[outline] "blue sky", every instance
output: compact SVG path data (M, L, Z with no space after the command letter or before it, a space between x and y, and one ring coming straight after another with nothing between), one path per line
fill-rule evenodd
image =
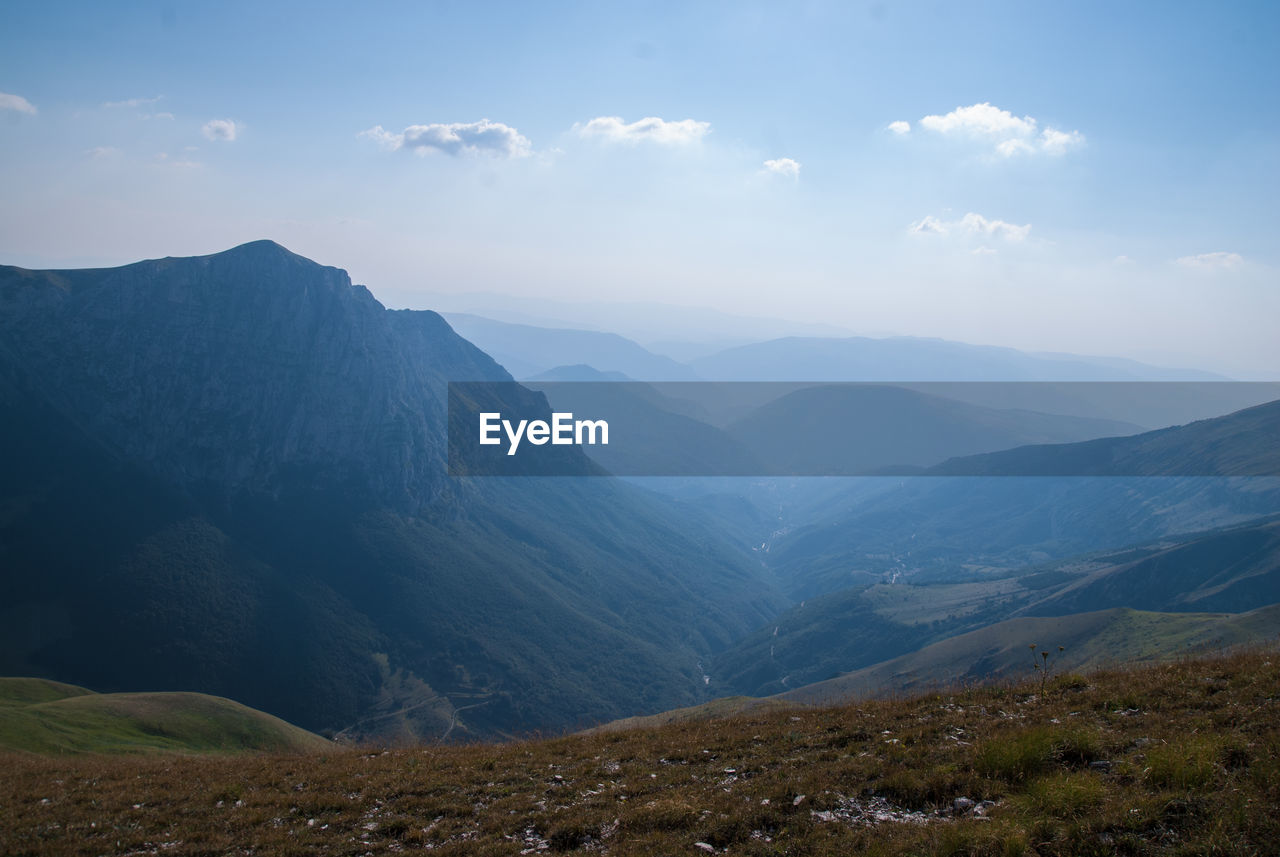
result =
M344 267L390 304L414 303L416 293L485 291L576 300L650 300L837 324L858 332L924 335L1031 349L1113 354L1256 376L1280 365L1276 199L1280 199L1280 6L1273 3L752 3L78 4L8 3L0 50L0 262L38 267L116 264L148 257L207 253L266 236L319 261Z

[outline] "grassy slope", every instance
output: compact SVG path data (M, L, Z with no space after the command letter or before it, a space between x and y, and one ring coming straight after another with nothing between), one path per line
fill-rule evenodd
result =
M737 696L720 698L706 703L651 715L634 716L613 721L585 730L582 734L591 734L653 728L681 722L713 720L794 708L795 704L776 697L761 698Z
M340 750L304 756L0 758L0 853L57 854L133 852L351 854L427 850L446 855L511 855L548 851L626 855L726 853L745 855L1271 854L1280 833L1280 716L1280 659L1273 650L1057 679L1046 695L1035 686L982 688L839 708L762 711L718 721L683 721L656 728L538 741L378 752ZM961 798L993 802L980 813L950 811Z
M0 678L0 750L50 754L79 753L143 753L163 751L198 752L233 752L249 750L280 752L302 752L332 746L327 740L265 713L223 698L194 693L128 693L98 694L80 687L32 678Z
M1016 676L1037 675L1028 646L1032 644L1050 652L1051 673L1154 660L1163 660L1195 652L1274 639L1280 632L1280 605L1273 605L1242 614L1170 614L1119 608L1059 617L1024 617L1005 621L939 642L912 653L783 694L780 698L801 703L828 703L868 696L901 693Z

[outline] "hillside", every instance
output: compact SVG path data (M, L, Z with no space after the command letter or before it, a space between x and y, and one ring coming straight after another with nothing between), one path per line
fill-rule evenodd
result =
M129 693L99 694L80 687L33 678L0 678L0 752L25 752L49 755L84 753L150 753L167 752L200 753L210 752L231 753L250 751L300 753L334 747L331 742L277 718L227 699L193 693Z
M1012 619L938 642L910 654L782 694L775 699L810 704L832 704L870 697L898 695L974 682L984 683L1025 676L1037 660L1027 647L1038 642L1040 649L1050 651L1050 674L1082 671L1153 660L1166 660L1224 647L1273 642L1280 636L1280 605L1275 604L1242 614L1158 613L1119 608L1062 616Z
M955 458L924 471L926 475L969 476L1280 476L1280 401L1272 401L1222 416L1126 437L1108 437L1076 443L1030 445L1014 449Z
M1264 477L1242 478L1099 477L885 478L830 481L832 488L811 506L792 500L768 545L767 560L785 590L797 601L856 585L893 579L916 582L956 582L1015 573L1020 568L1094 551L1110 550L1163 537L1177 538L1217 527L1244 524L1280 512L1280 479Z
M838 708L785 709L549 740L382 752L338 750L302 756L4 759L0 767L0 804L6 808L0 852L40 855L156 852L345 854L427 850L448 855L561 852L633 855L723 853L752 855L947 854L996 855L1269 853L1280 838L1280 819L1270 809L1280 804L1280 659L1270 650L1054 679L1042 695L1038 684L965 689Z
M1029 642L1063 644L1044 636L1050 632L1075 638L1073 658L1087 656L1077 634L1094 637L1087 629L1106 619L1136 622L1136 613L1098 613L1119 608L1143 612L1149 624L1160 611L1167 630L1146 635L1142 643L1111 653L1119 661L1185 651L1194 621L1165 614L1243 613L1280 602L1280 522L1272 519L1036 564L1014 570L969 568L943 579L858 573L840 590L803 600L717 657L711 666L712 688L716 695L773 696L916 653L927 661L944 653L957 659L929 673L926 682L942 674L975 675L1007 668L1008 662L968 650L957 635L981 647L1015 653ZM1025 616L1070 618L1044 624L1035 641L1018 638L1023 626L1003 624ZM1247 639L1225 629L1219 629L1227 641ZM1206 628L1202 642L1214 639L1215 632Z

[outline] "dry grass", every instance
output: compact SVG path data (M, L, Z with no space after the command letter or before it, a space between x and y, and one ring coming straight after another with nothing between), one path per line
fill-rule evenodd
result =
M841 708L759 713L724 720L675 723L660 728L504 744L372 752L344 750L306 756L5 758L0 761L0 854L379 854L421 851L466 855L568 852L628 855L1070 854L1272 854L1280 833L1280 655L1257 651L1136 670L1057 678L1041 698L1037 682L1014 688L983 688Z

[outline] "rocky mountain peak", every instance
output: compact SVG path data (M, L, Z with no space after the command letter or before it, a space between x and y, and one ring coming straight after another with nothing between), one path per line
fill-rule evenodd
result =
M162 475L183 485L274 494L300 486L366 493L378 503L411 508L437 495L445 468L445 405L447 380L510 380L496 363L460 337L434 312L389 312L363 287L353 286L345 270L317 264L267 239L210 255L149 260L117 268L51 271L0 268L0 345L24 382L73 420Z

